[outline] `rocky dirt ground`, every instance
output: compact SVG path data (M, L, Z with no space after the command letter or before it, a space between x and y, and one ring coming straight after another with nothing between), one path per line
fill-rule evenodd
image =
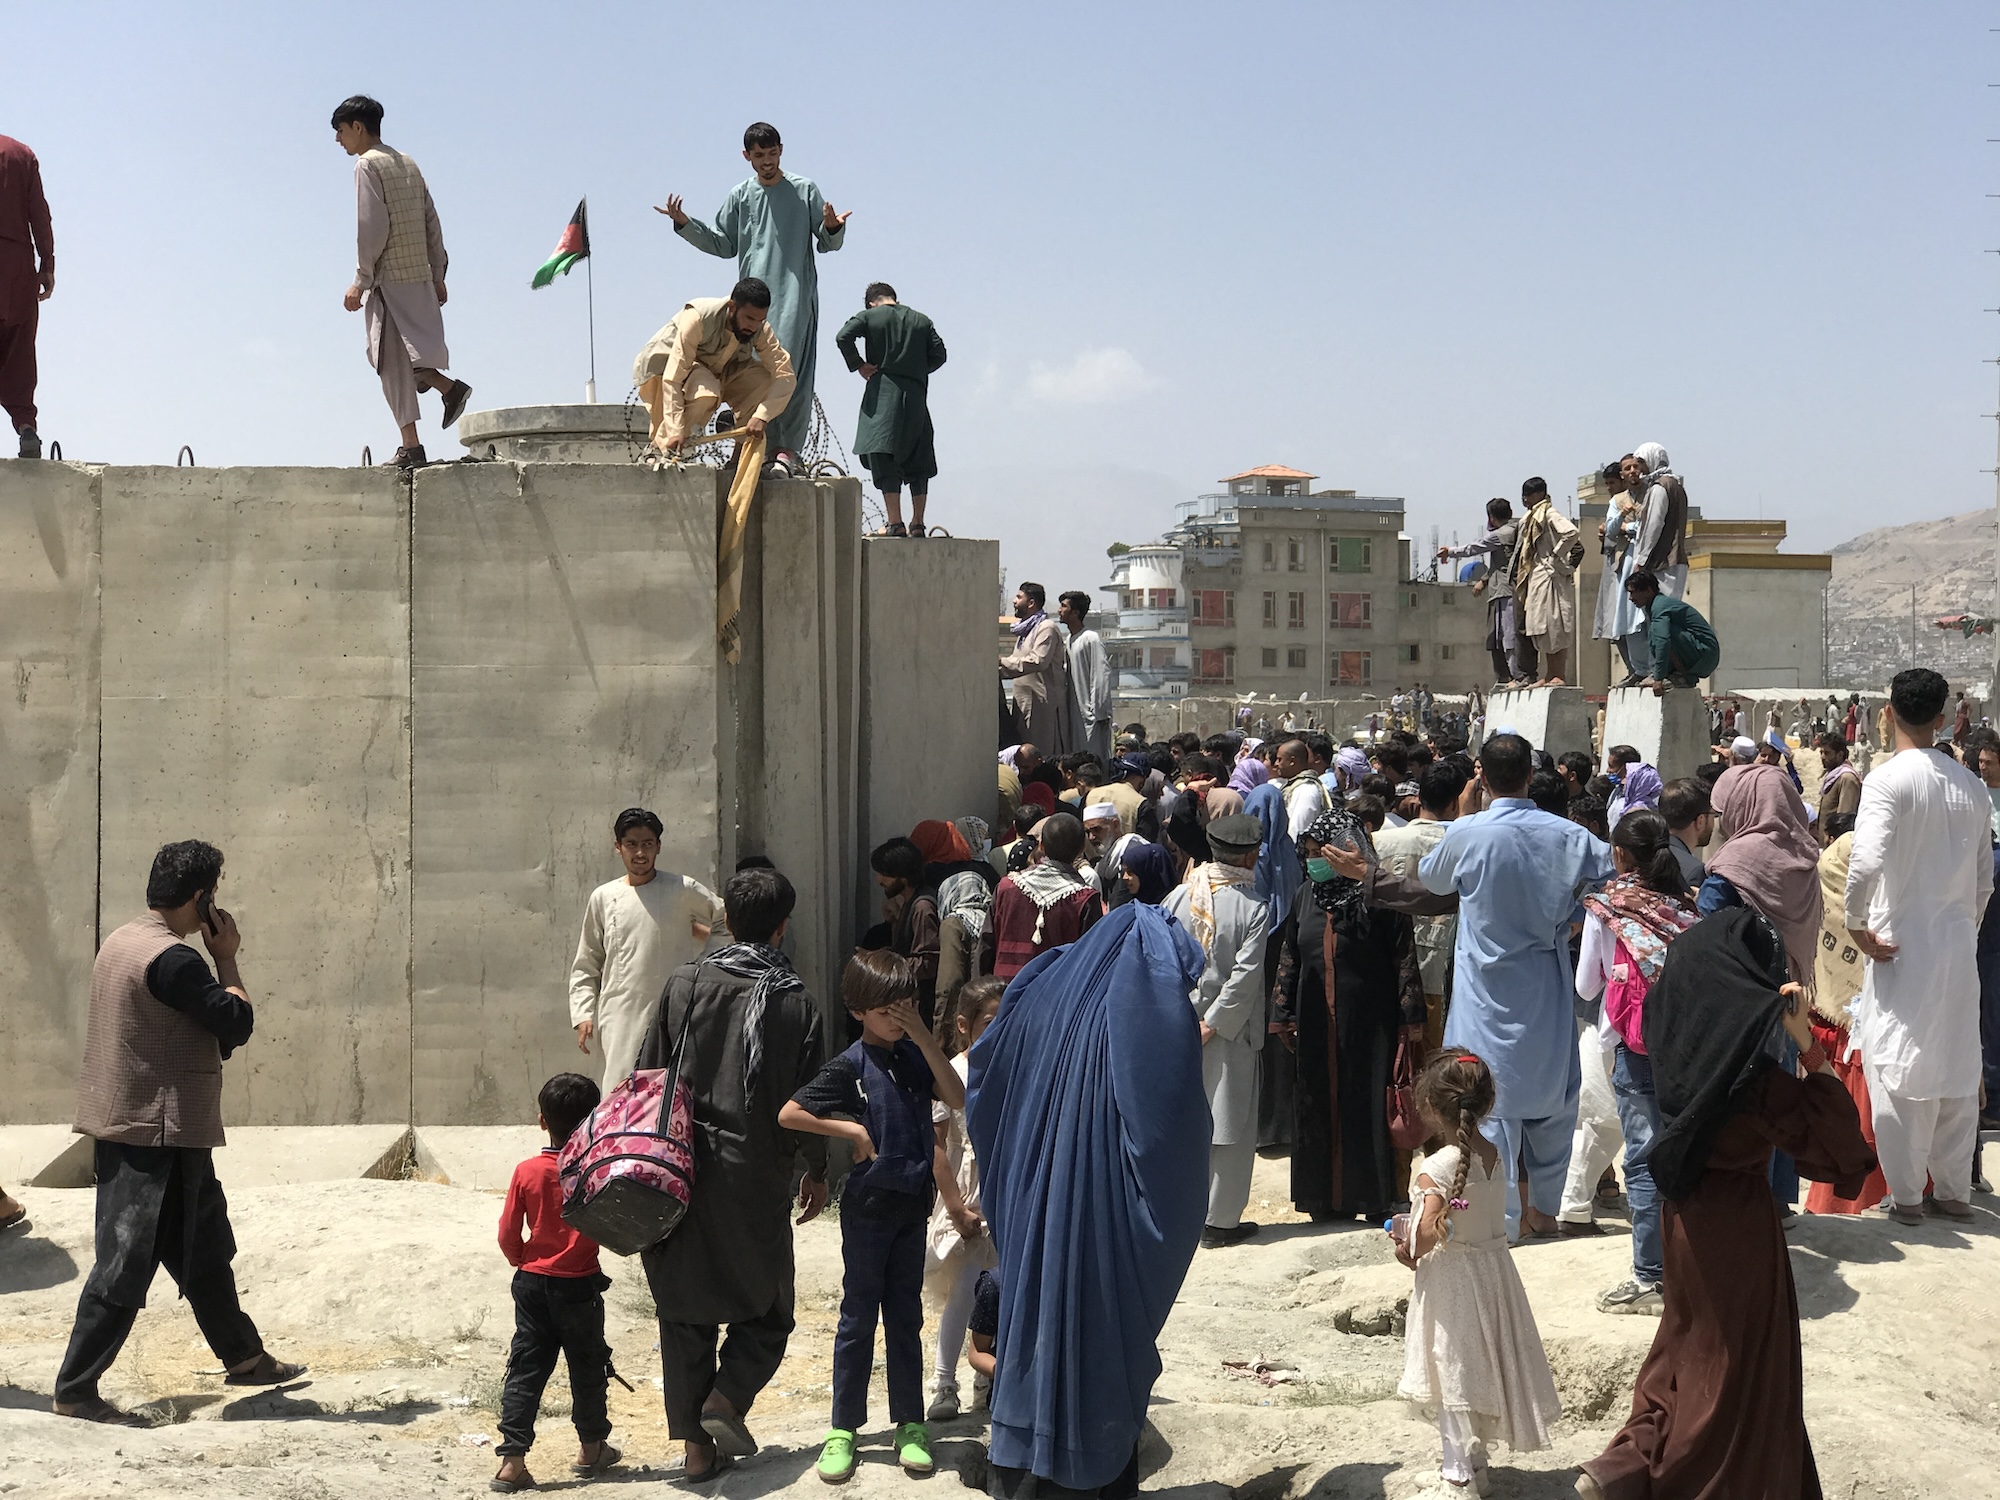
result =
M164 1275L104 1393L158 1423L146 1431L91 1428L48 1414L49 1393L92 1242L90 1192L22 1189L34 1226L0 1237L0 1494L23 1499L171 1495L278 1500L365 1500L484 1493L511 1317L507 1269L494 1244L498 1194L414 1181L349 1181L241 1189L231 1194L244 1301L277 1352L313 1366L298 1386L254 1395L230 1390ZM1392 1396L1402 1363L1399 1310L1410 1283L1378 1230L1301 1224L1285 1205L1286 1162L1260 1162L1252 1211L1268 1228L1245 1247L1199 1253L1163 1339L1164 1369L1143 1454L1148 1491L1204 1500L1339 1496L1399 1500L1435 1487L1435 1432ZM2000 1203L1981 1196L1976 1224L1902 1231L1883 1219L1803 1219L1789 1237L1803 1314L1807 1410L1828 1496L2000 1496ZM1655 1322L1597 1314L1592 1299L1628 1270L1629 1239L1615 1220L1604 1238L1532 1244L1516 1253L1567 1409L1552 1452L1495 1456L1500 1500L1570 1495L1573 1464L1597 1451L1621 1419ZM784 1490L821 1492L811 1468L824 1429L839 1272L838 1226L828 1221L799 1230L799 1331L777 1379L752 1416L766 1451L725 1477L715 1493L743 1500ZM611 1344L634 1393L612 1386L612 1410L625 1467L591 1482L569 1480L574 1439L561 1374L552 1384L532 1465L544 1488L653 1493L673 1482L678 1457L664 1433L649 1303L638 1265L607 1256ZM864 1436L856 1494L963 1493L959 1471L980 1461L983 1424L971 1416L938 1429L939 1473L915 1482L891 1465L880 1428ZM1258 1360L1295 1367L1295 1378L1267 1386L1225 1365Z

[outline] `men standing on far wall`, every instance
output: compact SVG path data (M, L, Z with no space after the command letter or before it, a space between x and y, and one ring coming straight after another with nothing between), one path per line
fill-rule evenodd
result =
M1059 620L1069 633L1067 661L1069 676L1067 750L1087 751L1108 767L1111 761L1112 721L1114 706L1114 676L1100 635L1086 626L1092 600L1086 592L1071 590L1059 595Z
M745 130L743 154L754 174L731 192L718 210L713 225L690 218L676 195L655 211L671 216L679 235L700 250L722 258L737 257L740 277L757 277L771 289L771 319L777 342L789 353L797 381L796 398L771 423L772 473L792 475L811 429L816 363L818 299L815 254L841 249L848 214L837 213L812 181L781 170L782 142L776 127L759 121Z
M927 403L928 377L946 362L946 347L928 317L899 303L894 287L875 281L864 292L864 311L847 320L835 338L849 369L866 379L855 440L855 456L867 467L883 499L888 521L882 535L924 538L928 484L937 471L933 426ZM911 517L906 530L901 513L901 491L906 482L911 490Z
M1862 1057L1881 1167L1893 1200L1890 1215L1905 1226L1919 1223L1926 1210L1956 1219L1974 1218L1969 1201L1981 1078L1977 936L1994 883L1990 830L1991 801L1982 779L1933 746L1944 717L1949 685L1936 671L1913 667L1895 675L1890 692L1895 754L1862 782L1846 887L1846 925L1867 960L1851 1023L1852 1044Z
M1525 513L1519 525L1512 580L1519 616L1517 628L1526 630L1540 659L1541 682L1545 685L1561 685L1576 631L1574 579L1584 548L1573 523L1554 508L1545 479L1533 477L1524 482L1522 492Z
M604 1063L603 1085L606 1092L630 1074L641 1045L649 1031L668 978L680 967L700 957L722 912L722 902L699 881L657 871L663 824L653 812L635 806L620 813L614 823L614 847L626 874L595 889L587 903L570 982L570 1014L580 1050L589 1054L593 1035Z
M406 472L427 462L417 432L420 392L435 390L443 397L442 426L456 424L473 388L440 372L450 363L442 322L448 262L438 217L421 171L410 157L385 145L379 134L384 108L371 98L357 95L342 102L331 116L335 138L345 152L354 157L358 220L357 271L343 304L351 312L366 310L368 353L400 430L401 445L392 463Z
M1045 610L1046 592L1039 582L1023 582L1014 597L1016 648L999 662L1000 675L1009 680L1017 740L1049 748L1063 743L1059 724L1065 710L1068 677L1066 653L1056 621L1050 619Z
M25 144L0 135L0 409L5 409L18 434L20 459L40 459L42 447L36 424L35 392L37 381L36 346L39 303L51 297L54 285L53 241L50 213L43 191L37 158Z
M1512 519L1512 506L1506 499L1497 497L1486 503L1487 531L1480 540L1458 549L1440 548L1438 561L1485 556L1489 573L1482 582L1489 613L1489 627L1486 640L1498 688L1525 685L1535 677L1535 650L1519 623L1510 574L1520 525Z

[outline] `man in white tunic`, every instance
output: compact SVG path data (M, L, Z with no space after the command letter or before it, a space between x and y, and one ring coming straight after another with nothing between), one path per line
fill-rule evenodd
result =
M1302 836L1330 805L1326 789L1320 777L1312 769L1310 749L1304 740L1293 739L1282 742L1275 754L1273 764L1273 779L1280 783L1287 812L1288 830L1295 841Z
M421 172L412 158L385 145L380 136L383 106L358 94L339 104L331 117L336 141L355 158L358 230L356 275L343 300L349 312L366 310L368 354L399 427L401 445L392 463L405 471L427 462L417 434L419 392L433 389L443 395L442 426L456 424L473 388L440 372L450 364L441 317L448 263L438 216Z
M1268 925L1268 908L1254 893L1255 866L1263 834L1259 820L1243 813L1211 820L1206 829L1213 862L1193 868L1186 882L1170 894L1163 907L1199 941L1207 958L1202 978L1190 996L1198 1017L1203 1047L1203 1080L1212 1120L1208 1207L1202 1244L1211 1249L1236 1244L1254 1235L1258 1226L1242 1219L1249 1195L1257 1143L1259 1058L1267 1029L1267 995L1262 981Z
M1686 542L1688 501L1682 481L1672 469L1665 449L1657 443L1642 443L1621 462L1621 475L1633 500L1619 500L1620 511L1609 520L1626 549L1618 567L1609 631L1617 640L1629 674L1618 686L1634 686L1651 674L1652 662L1645 613L1626 597L1625 588L1632 574L1643 569L1653 574L1664 598L1683 599L1688 569Z
M663 824L655 814L643 808L628 808L614 822L615 849L627 873L597 888L588 899L570 982L570 1014L580 1050L589 1054L591 1037L597 1037L606 1091L631 1073L643 1041L651 1029L669 975L702 954L723 911L720 898L696 880L656 870Z
M1846 886L1845 922L1866 959L1861 990L1852 1010L1851 1044L1860 1054L1872 1108L1877 1152L1893 1201L1891 1216L1905 1225L1921 1221L1926 1175L1932 1182L1931 1211L1956 1219L1973 1218L1969 1200L1981 1067L1976 933L1993 887L1990 829L1991 802L1981 778L1932 746L1943 721L1949 689L1941 674L1914 667L1893 678L1890 697L1896 754L1863 781Z
M1092 602L1088 593L1074 590L1060 594L1058 619L1070 635L1067 650L1069 674L1068 717L1066 751L1086 751L1108 768L1112 758L1112 722L1114 706L1114 679L1100 635L1086 626Z

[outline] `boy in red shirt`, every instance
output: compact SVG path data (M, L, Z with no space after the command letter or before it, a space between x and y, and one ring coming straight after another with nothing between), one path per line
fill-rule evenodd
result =
M606 1406L611 1354L605 1341L603 1292L611 1283L600 1271L597 1244L562 1221L557 1161L561 1147L601 1100L597 1084L588 1077L567 1071L549 1079L538 1093L539 1121L552 1143L513 1171L499 1226L500 1251L516 1269L512 1287L516 1310L516 1331L508 1359L499 1423L502 1439L495 1450L503 1462L489 1488L502 1494L536 1487L524 1460L533 1443L535 1418L559 1354L567 1359L572 1397L572 1415L582 1447L571 1473L587 1479L617 1464L622 1454L607 1442L611 1429Z

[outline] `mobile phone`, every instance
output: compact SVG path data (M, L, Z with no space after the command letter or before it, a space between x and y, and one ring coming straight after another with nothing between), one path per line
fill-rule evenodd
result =
M212 934L218 931L214 918L211 893L201 892L197 898L197 915L205 929Z

